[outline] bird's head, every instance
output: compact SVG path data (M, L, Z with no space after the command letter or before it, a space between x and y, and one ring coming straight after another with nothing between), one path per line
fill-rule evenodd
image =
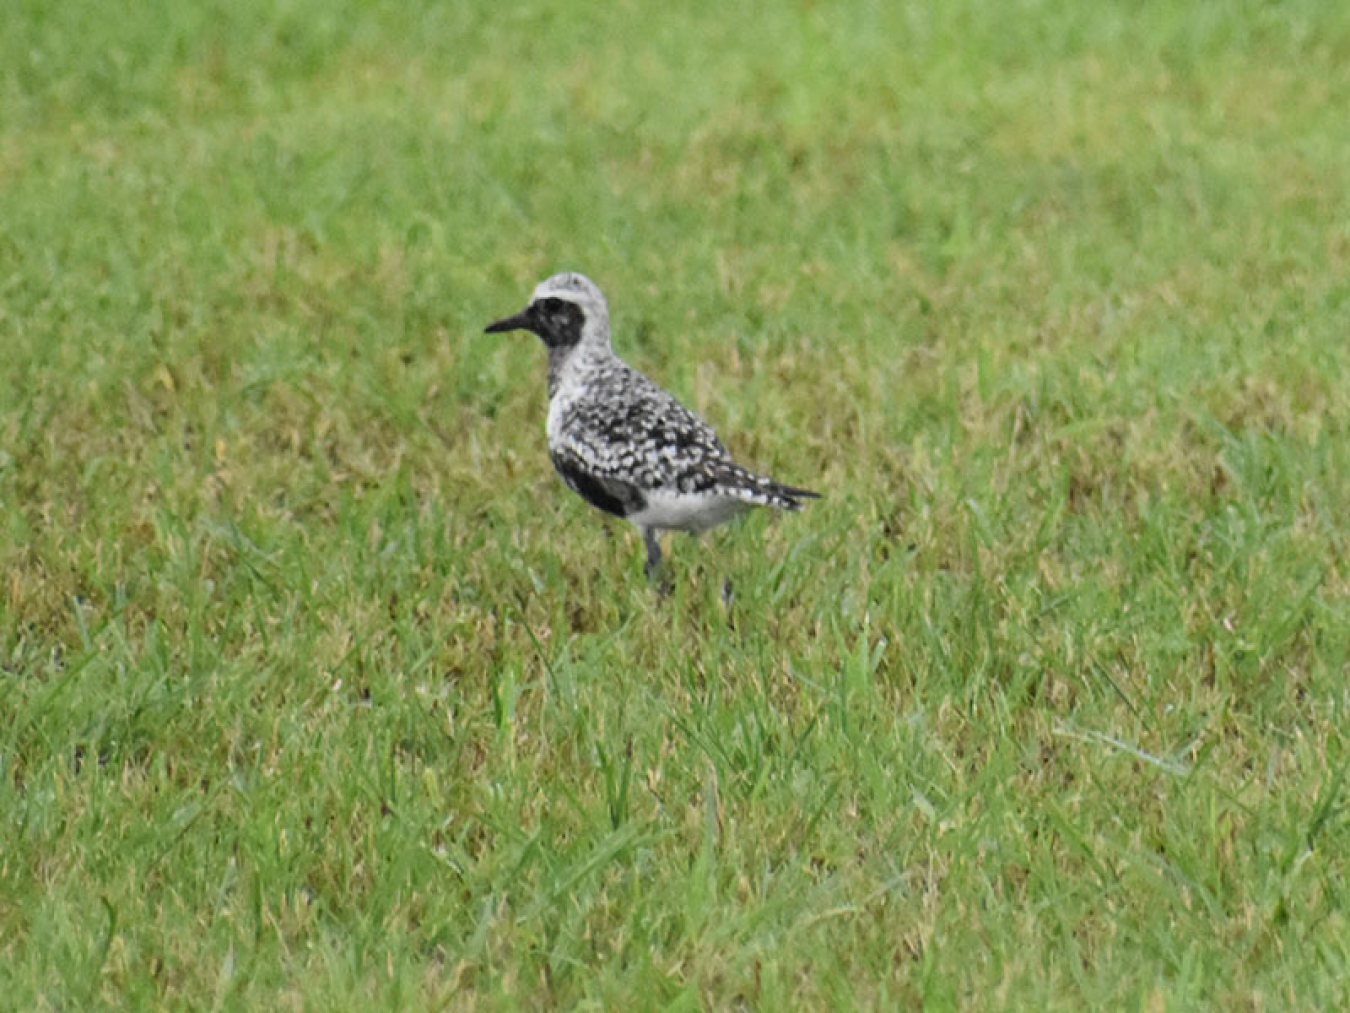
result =
M520 313L493 323L486 328L487 333L527 330L539 336L550 350L566 351L582 343L596 341L609 344L609 312L606 299L597 286L584 275L569 272L555 275L538 284L527 308Z

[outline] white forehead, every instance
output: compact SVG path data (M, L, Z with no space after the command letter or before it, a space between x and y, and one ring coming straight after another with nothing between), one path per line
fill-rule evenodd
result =
M578 273L566 272L552 276L538 285L533 294L532 301L553 297L584 305L605 305L605 299L598 287L587 277Z

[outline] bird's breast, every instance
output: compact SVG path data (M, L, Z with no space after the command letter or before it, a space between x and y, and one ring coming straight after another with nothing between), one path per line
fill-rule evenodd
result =
M556 390L550 398L546 424L546 434L551 445L555 442L564 427L567 414L573 398L564 394L563 390Z
M551 445L559 436L565 427L578 401L584 397L586 392L585 378L574 362L569 362L551 377L549 407L546 425L546 431Z

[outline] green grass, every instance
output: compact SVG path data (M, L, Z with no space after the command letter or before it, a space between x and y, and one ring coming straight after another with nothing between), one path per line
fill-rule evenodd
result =
M1350 6L1323 2L695 4L142 3L16 0L0 39L0 1006L349 1009L461 1006L1310 1008L1350 1005L1350 528ZM611 295L621 351L704 413L746 462L828 494L800 516L763 518L668 548L677 590L663 602L643 582L639 539L602 523L551 475L543 442L544 353L529 336L479 333L562 268L585 270Z

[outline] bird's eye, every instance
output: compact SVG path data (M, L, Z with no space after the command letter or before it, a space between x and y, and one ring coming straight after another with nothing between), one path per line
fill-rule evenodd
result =
M562 300L555 297L551 297L543 300L543 308L550 313L556 313L562 308Z

